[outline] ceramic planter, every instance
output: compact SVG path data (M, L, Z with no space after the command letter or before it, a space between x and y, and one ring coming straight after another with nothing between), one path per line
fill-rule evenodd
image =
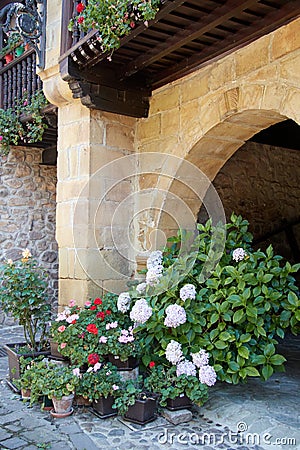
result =
M7 64L8 64L13 61L14 57L15 56L11 53L9 54L8 54L4 56L5 62Z
M117 414L117 410L113 408L112 407L112 406L114 402L114 397L110 395L107 398L103 397L101 397L93 402L92 405L93 409L97 414L97 416L104 419L109 417L116 416Z
M74 393L67 396L63 396L60 400L54 397L52 399L54 409L50 411L51 415L56 418L61 418L66 417L72 414L73 410L72 405L74 397Z
M188 408L192 406L192 402L190 400L185 394L181 394L181 395L177 397L174 399L167 399L167 403L166 408L170 410L177 410L184 409Z
M128 410L124 416L124 419L131 422L143 425L148 423L156 419L157 403L155 399L151 398L144 399L137 399L133 405L129 406Z
M112 355L108 355L108 361L113 364L121 371L128 371L134 369L139 365L139 361L134 357L130 357L125 361L121 361L121 360L118 356Z
M20 379L20 359L22 356L26 358L30 357L35 358L42 355L47 356L50 354L50 351L34 352L23 353L19 350L27 344L24 343L18 343L14 344L4 344L3 346L6 351L8 356L9 374L9 380L12 384L14 379Z

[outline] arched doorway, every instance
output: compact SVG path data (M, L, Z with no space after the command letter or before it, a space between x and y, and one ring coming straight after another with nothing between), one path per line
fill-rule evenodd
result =
M234 153L217 174L213 181L213 185L219 195L224 208L227 220L229 220L232 212L243 216L250 224L249 228L254 237L255 247L265 250L269 244L273 245L276 254L280 254L293 263L300 261L300 213L300 127L290 119L269 127L256 134ZM203 206L198 217L198 222L204 222L207 218L207 214Z

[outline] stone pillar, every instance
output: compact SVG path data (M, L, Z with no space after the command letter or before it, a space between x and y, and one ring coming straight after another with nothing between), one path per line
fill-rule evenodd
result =
M91 297L98 296L105 290L117 292L124 288L129 275L132 271L128 246L125 237L130 227L130 221L133 214L133 204L130 199L134 186L134 177L130 175L130 168L126 165L127 157L133 150L133 133L134 119L89 110L78 101L59 107L58 126L59 133L58 142L57 228L56 236L59 247L59 305L66 305L71 298L82 304ZM125 201L125 210L121 205ZM118 159L123 157L122 164Z

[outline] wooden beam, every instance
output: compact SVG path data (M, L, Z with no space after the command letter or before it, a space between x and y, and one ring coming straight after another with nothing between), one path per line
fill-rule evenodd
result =
M256 39L293 20L300 16L300 9L299 0L295 0L288 3L281 8L270 13L264 18L255 21L248 29L246 28L234 34L234 37L230 35L219 43L213 46L207 47L197 54L183 60L179 63L159 73L152 78L151 83L152 89L155 89L190 73L218 59L227 55L248 44Z
M128 77L158 60L169 54L173 51L198 38L210 30L221 24L226 20L247 8L249 8L258 3L258 0L249 0L245 1L235 0L228 0L225 4L217 8L211 13L202 18L196 22L193 21L188 27L180 31L160 44L156 46L145 54L137 58L124 68L120 78Z

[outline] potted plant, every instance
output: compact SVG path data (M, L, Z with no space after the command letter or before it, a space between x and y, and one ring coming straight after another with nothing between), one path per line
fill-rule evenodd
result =
M18 100L16 100L13 108L0 109L0 136L1 150L0 154L4 155L8 154L11 145L17 145L21 142L25 144L30 143L35 143L42 140L44 132L48 127L48 125L44 118L42 111L48 102L41 89L29 98L27 91L25 91L22 97Z
M9 54L13 55L13 52L15 48L19 46L22 42L22 38L19 32L11 32L5 39L5 44L0 51L0 58L4 57Z
M76 305L75 301L71 300L69 306L65 308L62 312L57 315L56 319L51 322L50 333L53 339L58 345L58 350L62 355L70 360L71 364L79 366L86 364L95 364L101 360L103 361L106 350L100 340L102 334L106 332L106 324L110 322L112 313L109 302L104 299L97 298L92 301L87 301L82 309Z
M79 385L76 390L76 395L80 395L92 402L93 409L102 419L116 415L116 410L112 408L113 403L122 383L120 375L116 367L109 362L107 363L96 363L93 367L89 367L85 373L80 374L80 380Z
M92 29L99 30L99 34L98 39L102 52L107 52L111 55L114 50L120 47L120 38L129 34L139 23L143 23L147 26L149 20L154 19L159 9L162 0L150 0L146 1L134 0L125 0L117 2L112 8L111 1L105 0L101 2L94 0L89 0L87 4L80 2L77 6L77 13L79 14L70 21L68 29L72 32L76 27L83 31L89 31Z
M136 381L128 380L123 383L120 390L118 390L113 407L117 409L119 413L124 417L124 419L135 423L143 425L156 419L157 405L157 399L155 394L146 390L143 384L141 375Z
M76 388L79 384L79 373L76 368L67 365L54 363L50 361L47 365L43 372L43 376L40 380L40 390L52 400L54 409L50 411L51 415L56 418L59 418L69 416L73 411L72 405Z
M171 410L177 410L191 407L193 403L199 406L204 404L208 397L208 391L207 387L203 382L202 384L194 371L194 375L178 372L178 367L174 366L169 367L161 365L152 365L151 367L149 376L145 379L144 383L146 388L154 392L158 395L158 399L159 403L162 407L166 407Z
M124 328L118 324L116 327L112 327L108 329L106 335L107 339L106 344L106 352L107 352L109 361L118 367L119 370L131 370L135 368L139 365L140 349L140 345L134 334L133 324L127 328Z
M48 344L48 326L51 312L47 294L47 273L32 256L29 250L25 249L22 253L22 259L15 262L9 260L2 266L0 292L0 303L4 311L9 314L23 326L25 342L5 345L9 358L9 366L10 380L20 377L20 368L19 361L20 355L33 357L42 352L49 355Z
M15 385L21 392L22 399L26 399L30 401L30 405L37 402L42 400L42 409L46 409L53 408L53 404L44 393L44 378L46 373L48 369L49 362L47 358L41 356L34 359L21 357L20 360L21 374L19 378L13 381Z

